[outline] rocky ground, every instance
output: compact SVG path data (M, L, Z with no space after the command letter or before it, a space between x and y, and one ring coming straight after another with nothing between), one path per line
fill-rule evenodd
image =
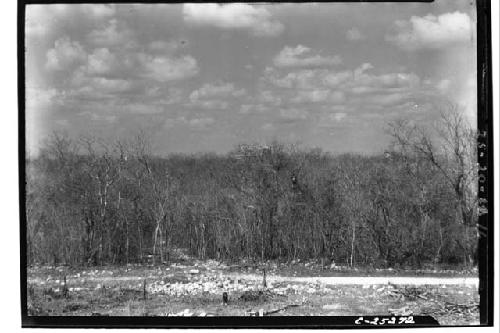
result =
M290 263L284 264L268 263L256 266L244 263L229 265L210 260L206 261L191 260L167 265L130 265L123 267L78 268L64 267L33 267L28 269L28 311L30 315L84 315L139 316L229 316L287 315L298 316L323 315L327 316L366 315L431 315L442 324L451 325L477 324L479 319L477 285L477 273L437 270L396 272L392 270L354 270L346 268L332 267L325 269L312 263ZM263 269L266 269L266 286L263 285ZM227 294L227 304L223 300L223 293Z

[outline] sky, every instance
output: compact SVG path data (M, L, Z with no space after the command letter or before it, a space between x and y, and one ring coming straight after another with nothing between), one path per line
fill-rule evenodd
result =
M456 104L474 125L476 120L476 19L474 2L457 0L437 0L432 3L338 3L272 4L86 4L28 5L26 9L25 41L26 141L28 155L36 155L47 136L56 131L75 137L89 135L111 139L127 139L142 131L152 139L154 152L158 154L207 152L226 153L241 143L265 143L273 140L319 148L332 153L352 152L370 154L383 152L389 144L388 123L401 117L419 123L430 124L438 118L438 111L446 103Z

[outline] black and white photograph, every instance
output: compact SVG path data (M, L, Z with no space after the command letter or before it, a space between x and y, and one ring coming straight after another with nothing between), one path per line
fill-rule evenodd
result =
M161 326L262 326L387 327L492 325L492 258L491 153L491 73L482 65L491 61L484 8L490 8L487 0L437 0L420 2L338 2L110 3L25 3L22 7L21 35L23 100L21 105L23 192L21 231L24 311L23 322L28 326L80 323L134 323L134 318L143 318L136 326L147 327L149 322Z

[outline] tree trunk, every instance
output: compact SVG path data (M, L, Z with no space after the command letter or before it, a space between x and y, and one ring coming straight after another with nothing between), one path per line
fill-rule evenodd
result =
M352 224L352 231L351 246L350 263L351 268L353 266L354 258L355 243L356 233L356 225L354 221Z

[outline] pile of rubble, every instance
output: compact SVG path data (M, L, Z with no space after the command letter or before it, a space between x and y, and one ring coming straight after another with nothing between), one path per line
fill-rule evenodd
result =
M215 294L220 295L222 291L233 292L240 292L257 287L254 282L242 280L243 279L232 279L226 278L221 280L214 276L204 276L202 278L184 283L178 282L172 283L166 282L163 280L155 281L148 286L148 292L153 294L158 293L174 296L191 295L204 295Z

